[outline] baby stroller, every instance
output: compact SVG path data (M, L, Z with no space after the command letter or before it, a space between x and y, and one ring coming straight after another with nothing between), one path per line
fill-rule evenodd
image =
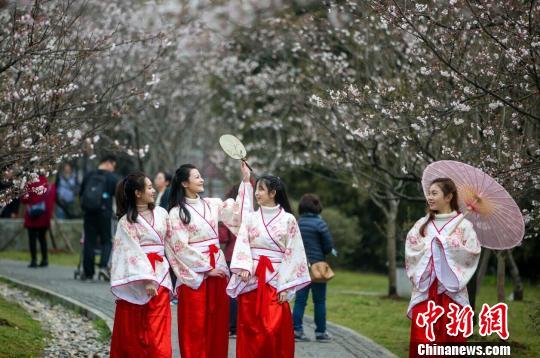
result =
M79 256L79 260L76 268L74 272L74 279L77 280L79 279L84 281L86 278L84 271L83 263L84 257L84 233L83 233L80 240L80 247L81 247ZM103 270L99 269L97 262L100 262L96 259L96 271L98 274L97 276L98 280L109 281L111 276L107 273L103 272ZM101 250L98 244L98 247L94 251L96 257L101 256Z

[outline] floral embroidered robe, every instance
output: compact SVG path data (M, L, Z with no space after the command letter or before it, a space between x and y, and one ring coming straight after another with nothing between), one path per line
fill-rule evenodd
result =
M271 263L271 267L266 268L265 279L267 283L276 289L278 294L283 291L287 292L287 300L292 300L296 291L306 286L311 282L308 267L306 255L297 222L293 215L285 211L279 206L272 215L263 215L263 211L273 212L264 207L247 216L243 221L236 241L231 263L231 271L238 274L243 270L249 271L251 277L247 283L243 282L238 275L233 275L227 287L227 293L232 297L255 290L258 285L257 268L262 256L267 257Z
M238 232L243 217L253 210L253 188L250 182L241 182L236 200L232 199L222 200L218 198L204 198L192 199L186 198L186 206L192 218L189 224L184 224L180 218L180 212L178 207L173 208L169 213L172 227L172 235L166 246L167 257L178 279L176 286L186 285L194 289L198 289L206 277L206 273L214 267L223 271L229 276L229 272L224 255L219 247L218 222L222 221L234 235Z
M118 298L134 304L142 305L151 301L145 290L146 281L151 281L157 290L161 285L172 292L172 285L169 273L169 263L165 256L165 243L170 233L170 224L167 211L159 206L153 210L153 222L149 222L139 214L135 223L129 223L125 215L119 220L115 237L112 255L111 278L111 291Z
M438 282L437 293L446 295L463 307L469 304L466 286L476 270L478 264L481 248L475 232L471 222L461 217L464 215L453 212L443 226L438 228L432 220L426 227L425 236L420 235L420 227L428 220L428 216L417 221L407 236L405 250L405 265L408 276L412 283L412 294L407 313L410 319L413 307L428 299L428 290L436 278ZM458 223L458 227L452 232L453 228Z

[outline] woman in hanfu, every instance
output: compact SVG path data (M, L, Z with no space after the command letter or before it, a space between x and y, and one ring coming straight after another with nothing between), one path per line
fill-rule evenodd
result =
M238 312L236 356L240 358L253 357L274 357L285 358L294 356L294 334L291 310L288 302L294 297L295 292L306 286L311 282L303 243L295 217L291 214L291 210L283 182L278 177L266 175L257 180L255 196L260 208L243 219L234 248L231 265L232 277L227 288L228 294L232 297L238 297Z
M418 357L418 343L466 342L466 336L461 332L449 334L446 325L451 321L447 315L451 310L450 304L456 304L459 309L469 305L469 301L466 286L476 270L480 254L481 248L472 224L459 212L457 187L454 182L447 178L438 178L431 183L427 195L428 215L417 221L407 235L405 250L405 263L407 274L412 283L412 294L407 314L412 320L411 325L409 357ZM436 312L432 303L443 308L444 312L431 327L430 320L426 315L430 310Z
M236 199L223 200L215 198L201 198L198 194L204 191L204 180L196 167L190 164L183 165L176 171L171 184L171 192L169 200L169 212L172 228L171 240L167 245L167 254L174 272L177 277L176 290L178 297L178 324L180 353L183 358L226 358L228 353L229 331L229 299L226 293L229 272L225 257L219 246L218 225L219 220L228 227L233 234L237 233L243 217L253 210L253 190L250 180L250 171L243 161L241 164L242 181Z
M132 173L117 185L115 196L117 204L117 214L119 218L112 255L111 280L111 288L113 295L117 298L110 352L110 357L172 357L170 295L172 286L169 274L169 264L165 256L164 244L170 234L170 226L167 210L154 205L155 190L153 189L151 180L142 173Z

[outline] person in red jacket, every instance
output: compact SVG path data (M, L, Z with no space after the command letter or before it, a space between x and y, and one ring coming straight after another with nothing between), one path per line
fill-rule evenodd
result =
M49 184L45 176L40 175L37 181L27 184L24 195L21 199L22 203L26 205L24 221L24 227L27 228L28 233L31 261L28 267L33 268L38 267L37 263L37 241L40 241L41 253L41 260L39 267L44 267L48 266L47 242L45 236L46 232L50 227L51 218L54 211L54 206L56 195L54 184Z

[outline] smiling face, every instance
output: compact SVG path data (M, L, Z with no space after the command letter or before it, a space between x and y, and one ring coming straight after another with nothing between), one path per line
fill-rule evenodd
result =
M427 202L430 210L440 213L448 213L452 211L450 204L453 196L451 193L445 196L443 190L437 183L433 183L430 187L427 197Z
M201 175L197 169L191 169L189 177L187 181L183 181L182 184L186 191L186 196L191 197L195 197L199 193L204 192L204 180Z
M275 200L276 191L272 190L271 192L268 192L268 189L265 183L261 180L257 184L255 195L257 202L259 206L263 206L272 207L276 205Z
M155 190L152 185L152 183L150 179L146 177L144 182L145 184L144 191L135 190L135 194L137 203L137 205L146 205L152 203L154 203L155 194L156 194Z

